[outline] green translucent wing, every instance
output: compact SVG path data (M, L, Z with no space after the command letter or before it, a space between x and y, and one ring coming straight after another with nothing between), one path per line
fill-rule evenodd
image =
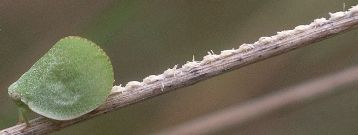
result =
M49 118L57 120L68 120L76 118L93 110L104 103L110 92L114 81L114 78L112 66L108 57L99 47L92 42L83 38L71 36L64 38L59 41L25 73L14 83L9 88L9 95L17 102L21 102L29 107L32 111Z

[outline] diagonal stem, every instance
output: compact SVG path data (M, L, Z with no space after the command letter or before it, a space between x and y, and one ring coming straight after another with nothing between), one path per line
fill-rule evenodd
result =
M129 82L125 87L115 86L113 87L112 92L105 103L95 110L81 117L68 121L57 122L55 123L43 117L38 118L30 121L31 126L26 128L25 124L16 125L0 131L0 135L5 134L45 134L53 132L72 125L79 122L92 118L141 101L172 91L179 88L186 87L207 79L256 62L281 54L286 53L293 50L322 40L355 28L358 24L358 5L348 11L329 14L332 16L327 20L323 18L314 20L311 24L297 26L295 29L286 31L278 32L278 34L270 37L263 37L253 44L243 44L237 49L222 51L220 55L209 53L209 55L205 56L202 61L196 62L198 61L189 62L178 69L175 68L169 69L160 75L153 75L146 78L141 82Z

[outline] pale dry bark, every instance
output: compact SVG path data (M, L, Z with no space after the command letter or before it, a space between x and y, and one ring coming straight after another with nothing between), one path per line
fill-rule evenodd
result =
M68 121L57 122L55 123L43 117L38 118L30 121L31 126L27 127L23 124L19 124L0 131L0 135L15 134L47 134L93 117L116 110L125 106L145 100L174 90L180 88L185 87L226 72L272 57L322 40L346 31L351 30L358 25L358 12L356 8L347 13L337 14L332 14L330 19L323 23L319 23L313 27L304 29L300 27L287 36L281 37L269 42L260 39L259 41L252 45L246 45L238 48L245 51L236 51L239 53L233 53L224 57L216 58L204 63L191 68L182 68L176 69L176 74L173 76L166 77L161 80L138 86L139 85L130 85L134 87L127 88L123 91L115 90L116 86L115 86L113 91L105 103L95 110L81 117Z

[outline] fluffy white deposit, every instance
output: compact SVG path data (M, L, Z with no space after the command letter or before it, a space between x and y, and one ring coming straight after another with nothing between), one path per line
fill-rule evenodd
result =
M222 50L220 54L215 54L211 49L207 55L203 57L202 61L195 61L194 55L192 61L188 61L188 62L177 69L178 65L176 65L172 68L170 68L164 71L163 74L157 75L151 75L145 78L144 78L142 82L134 81L129 81L125 87L119 86L114 86L111 92L122 92L130 89L134 89L145 85L149 85L157 82L161 82L161 89L164 90L164 84L163 82L167 79L172 79L189 72L193 69L207 64L211 64L211 63L224 58L229 57L238 53L245 53L257 47L266 45L289 37L306 31L308 30L317 28L334 21L354 15L358 14L358 5L351 7L348 11L342 11L334 13L329 13L330 16L329 19L323 18L316 19L311 23L307 25L301 25L297 26L292 30L286 30L278 32L276 35L268 37L263 37L259 38L259 40L252 44L243 44L237 49Z
M354 14L358 13L358 5L354 6L351 6L353 7L348 10L350 14Z
M329 13L330 17L330 20L335 20L341 18L345 16L346 12L341 11L339 12L333 13Z
M144 84L141 82L135 81L132 81L128 82L124 88L127 90L128 89L136 88L141 86Z
M176 65L172 68L170 68L164 71L163 76L164 74L164 78L167 78L172 77L176 75L178 73L177 68L178 65Z
M162 75L151 75L143 79L143 83L148 84L150 84L164 79L164 76Z

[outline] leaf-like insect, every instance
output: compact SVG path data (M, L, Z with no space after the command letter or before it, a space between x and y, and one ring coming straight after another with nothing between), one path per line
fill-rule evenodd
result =
M114 80L113 68L109 59L105 52L94 43L86 39L79 37L72 36L61 39L24 74L15 82L10 86L8 92L11 97L19 108L20 120L27 122L27 119L25 113L29 109L48 118L56 120L70 120L81 116L93 110L105 102L106 99L110 93Z

